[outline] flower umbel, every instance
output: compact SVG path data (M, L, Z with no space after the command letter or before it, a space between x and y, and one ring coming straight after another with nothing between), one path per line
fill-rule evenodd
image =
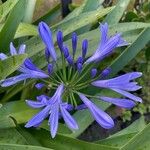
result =
M39 34L45 46L45 53L47 65L47 71L43 71L35 66L30 59L26 59L19 69L21 74L14 77L7 78L1 82L1 86L5 87L12 85L29 78L38 79L38 83L35 84L35 87L39 90L43 89L44 95L37 96L37 101L27 100L25 101L30 107L35 108L41 108L41 111L31 118L24 127L37 127L41 124L44 119L48 118L48 124L50 127L50 132L53 139L57 132L59 119L62 119L68 127L72 130L76 130L79 128L77 123L75 119L71 116L72 110L77 111L83 109L88 109L93 117L101 127L108 129L114 127L114 122L111 117L92 102L92 98L99 100L114 104L114 105L128 109L133 108L137 102L142 102L141 98L131 93L140 89L141 87L134 80L140 77L143 73L135 72L127 73L118 77L110 79L106 79L111 72L111 68L106 68L100 72L98 68L99 63L106 57L113 53L115 48L127 45L127 42L122 39L121 34L116 34L110 37L108 35L108 23L100 24L101 40L97 49L92 56L87 58L89 44L87 39L82 40L81 52L76 59L78 43L78 38L76 33L73 33L71 38L72 44L71 50L63 41L63 33L59 30L56 35L57 43L59 50L60 48L61 58L57 59L59 55L57 55L55 50L51 31L46 23L41 22L38 27ZM103 88L114 91L118 93L123 96L122 98L103 96L105 95L93 95L89 92L92 87L95 88ZM11 46L11 55L18 54ZM8 57L4 54L0 54L0 59L5 59Z

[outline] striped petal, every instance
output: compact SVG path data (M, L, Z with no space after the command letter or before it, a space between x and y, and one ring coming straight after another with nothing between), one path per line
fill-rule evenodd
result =
M60 105L61 114L67 126L72 130L77 130L78 128L78 126L75 120L74 119L63 106Z
M79 94L79 96L86 106L87 106L91 113L94 118L97 122L98 123L104 128L108 129L113 127L114 125L114 123L111 117L106 113L100 109L87 98L82 94Z
M100 100L104 100L103 101L111 103L123 108L130 109L132 108L137 104L131 100L127 99L114 98L101 96L100 99Z
M25 126L27 128L33 127L34 126L42 122L48 115L51 108L51 106L47 105L49 106L47 106L41 111L37 114L31 119L29 120Z

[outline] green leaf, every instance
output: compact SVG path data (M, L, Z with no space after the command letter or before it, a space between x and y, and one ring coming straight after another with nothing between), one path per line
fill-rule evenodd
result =
M82 13L92 11L98 8L103 8L102 3L105 1L103 0L92 0L94 1L89 0L85 0L84 4L85 2L83 9L82 8ZM78 15L80 15L79 13Z
M114 75L119 71L133 59L146 45L150 40L150 28L146 28L139 36L134 43L124 50L124 51L120 56L116 58L110 66L111 70L112 68L112 74L110 75Z
M130 1L131 0L119 0L116 5L116 6L113 11L110 12L104 20L103 22L107 22L109 25L113 25L118 23L120 20L122 16L128 5Z
M29 107L25 102L26 101L15 101L7 103L5 105L4 104L0 110L0 116L4 116L0 119L3 120L4 120L6 121L5 122L1 124L0 128L6 128L14 126L14 123L12 126L12 122L10 123L11 120L9 120L9 122L6 120L5 120L5 118L9 118L10 119L10 117L15 119L13 120L15 120L17 124L20 124L25 123L30 119L38 112L41 110L39 109L34 109ZM71 132L67 127L60 123L59 122L59 126L58 133L61 134L70 134ZM46 120L40 127L45 129L48 130L49 128L49 127Z
M27 56L26 54L24 54L20 55L12 56L2 61L0 59L0 80L3 79L4 79L9 75L18 69L21 64L22 64L24 60Z
M26 36L37 36L38 32L37 31L37 26L25 23L20 23L18 29L17 30L14 38L18 38Z
M56 4L58 5L54 6L54 8L50 9L46 14L34 22L33 24L38 25L39 22L42 21L46 22L48 24L55 24L53 23L56 19L57 18L61 15L61 5L60 4Z
M123 150L131 150L135 149L135 146L137 150L149 150L150 144L149 140L150 138L150 124L148 124L142 131L137 134L127 143L120 149Z
M1 31L0 32L0 49L1 51L6 52L7 51L9 47L9 43L12 41L16 31L20 22L23 18L26 4L26 0L19 0L17 4L14 6L7 19Z
M65 136L59 135L56 136L55 139L51 139L50 134L50 133L44 130L38 130L40 131L34 130L29 130L29 131L34 137L35 138L44 146L47 147L57 150L77 150L79 149L88 150L86 149L91 150L119 150L119 149L114 147L101 145L99 144L90 143L82 141L77 139L71 138Z
M41 146L38 141L33 138L30 133L24 130L19 127L15 128L10 128L4 129L0 129L0 144L3 143L16 144L20 144L27 145L25 144L32 145L36 145Z
M143 130L146 126L145 122L144 117L142 117L140 118L135 121L130 125L126 128L120 131L115 134L114 134L107 138L103 140L97 141L96 142L96 143L100 143L100 144L113 146L118 147L122 147L122 145L124 145L139 132Z
M131 125L124 129L119 132L117 132L117 133L110 136L109 138L115 137L116 136L120 136L121 135L134 133L138 132L142 130L146 127L146 123L145 122L144 116L141 117L132 123Z
M52 150L50 148L46 148L39 146L25 145L14 144L0 143L0 149L5 150Z
M64 22L64 21L57 24L51 27L53 32L55 32L55 34L58 29L59 29L63 30L64 36L75 30L80 28L91 23L93 23L95 22L100 18L104 16L113 9L113 7L109 7L109 8L92 11L87 14L88 13L84 13L82 14L78 17L73 18L68 20L69 21ZM33 25L25 23L21 23L18 28L15 35L15 38L17 38L25 36L34 36L38 34L37 31L37 27ZM73 25L76 24L76 26ZM39 43L39 40L38 41Z
M18 1L19 0L7 0L6 2L0 5L0 24L8 14L16 4Z
M33 15L36 3L37 0L28 0L26 6L26 11L25 9L23 21L27 23L32 23Z

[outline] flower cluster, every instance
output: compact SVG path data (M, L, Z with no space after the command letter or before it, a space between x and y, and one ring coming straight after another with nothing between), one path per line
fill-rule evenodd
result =
M139 72L133 72L110 79L105 78L110 74L111 70L109 67L100 72L98 69L98 65L102 60L108 56L113 53L115 48L128 45L126 41L124 41L120 34L116 34L110 37L108 35L108 24L106 23L100 25L101 40L97 49L91 57L86 57L88 50L88 40L86 39L82 40L81 53L76 59L76 54L78 39L76 32L72 34L72 52L69 48L63 41L63 33L59 30L57 33L57 44L60 51L61 57L61 61L59 60L55 49L51 31L46 23L40 22L38 27L39 35L45 46L45 55L47 63L47 71L43 71L35 66L29 58L25 60L18 70L22 73L21 74L1 81L1 86L6 87L17 83L18 82L31 78L37 79L41 81L34 86L39 90L44 87L51 90L49 95L43 95L37 96L37 101L27 100L25 101L30 107L35 108L42 108L41 111L34 116L29 120L25 126L26 128L33 127L39 127L42 121L48 117L48 123L50 127L51 136L54 138L57 132L59 119L63 119L66 125L72 130L76 130L79 128L77 123L75 119L71 116L70 111L76 111L80 109L88 109L91 113L95 120L104 128L108 129L114 127L114 122L112 118L106 113L94 104L92 101L93 98L107 102L108 102L123 108L129 109L133 108L136 104L136 102L142 102L141 98L136 96L131 93L141 88L134 79L138 78L143 74ZM91 88L91 87L98 88L102 89L103 88L112 90L122 95L124 98L118 98L103 96L94 96L89 94L86 89ZM16 55L17 53L11 42L10 47L10 51L11 55ZM18 54L21 54L25 52L25 46L21 46L19 50ZM7 55L0 53L0 59L6 59Z

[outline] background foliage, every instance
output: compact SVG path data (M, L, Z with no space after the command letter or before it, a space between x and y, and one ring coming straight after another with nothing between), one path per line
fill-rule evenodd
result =
M55 139L50 139L49 130L45 121L39 129L25 129L24 124L38 111L29 108L24 101L27 98L34 98L39 92L33 88L35 81L29 81L25 84L21 83L10 88L0 88L0 93L1 97L0 102L0 149L8 150L13 149L45 150L56 149L67 149L118 150L130 150L137 149L148 150L150 145L150 125L145 122L144 114L148 116L150 109L150 93L150 82L149 78L150 68L150 51L149 47L150 31L150 1L146 0L141 5L138 1L122 0L109 4L101 0L84 0L83 3L78 5L74 4L70 5L71 13L62 19L61 16L61 5L58 3L47 11L46 14L37 19L34 15L34 22L33 20L34 10L38 11L39 6L42 5L42 1L38 0L8 0L0 5L0 51L9 54L9 44L12 40L17 47L22 42L27 45L27 55L21 55L10 57L4 61L0 61L0 79L4 79L11 74L15 72L26 57L31 57L40 68L44 68L46 65L44 61L44 46L37 35L37 24L42 20L50 24L54 35L58 29L63 30L66 43L71 47L70 34L75 30L79 36L79 43L76 57L80 52L81 41L85 38L89 40L89 45L88 56L91 55L96 48L99 40L99 22L108 22L110 29L110 35L116 32L122 32L123 37L131 44L125 49L118 49L114 55L102 63L101 67L109 66L113 69L111 76L122 73L121 71L126 72L134 70L141 71L143 72L143 77L140 81L144 88L138 94L143 98L144 103L139 105L130 112L122 109L112 107L110 104L97 101L94 102L104 110L106 109L116 117L120 116L122 121L131 120L134 116L138 114L138 119L124 129L112 135L110 135L105 139L98 140L93 142L87 142L77 139L92 123L93 119L88 111L89 110L82 110L73 114L78 123L80 128L77 132L72 132L65 127L65 125L60 123L58 134ZM106 93L106 91L102 90L100 92L90 91L95 94ZM115 94L111 92L107 92L108 95ZM56 37L54 36L54 42L56 42Z

